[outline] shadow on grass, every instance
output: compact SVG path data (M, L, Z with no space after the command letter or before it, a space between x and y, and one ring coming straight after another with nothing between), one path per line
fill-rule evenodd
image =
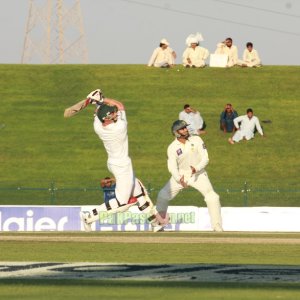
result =
M277 289L296 290L300 290L300 283L248 283L232 282L228 283L220 282L183 282L178 281L174 282L158 281L144 281L110 280L70 279L21 279L12 279L6 278L0 280L0 285L12 285L35 286L55 286L70 287L79 285L82 287L96 287L119 288L158 288L156 287L165 288L186 288L205 289L209 288L220 289L246 289L260 289L269 290Z

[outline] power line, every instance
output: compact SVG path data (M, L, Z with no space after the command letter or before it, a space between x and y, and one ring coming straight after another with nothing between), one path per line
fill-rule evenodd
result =
M216 21L220 22L231 23L229 24L239 25L247 27L261 29L274 32L279 33L297 36L299 37L300 33L291 32L287 31L279 30L267 27L250 24L233 21L214 17L212 17L191 12L180 10L174 9L169 7L165 7L141 2L132 0L119 0L121 1L133 4L135 4L143 6L150 7L162 10L178 13L180 14L192 16L199 17Z
M289 13L280 12L268 9L260 8L252 6L241 4L235 3L230 1L220 0L213 0L213 1L222 3L226 4L230 4L230 5L242 7L255 10L262 11L279 15L281 15L300 19L300 15L288 14Z

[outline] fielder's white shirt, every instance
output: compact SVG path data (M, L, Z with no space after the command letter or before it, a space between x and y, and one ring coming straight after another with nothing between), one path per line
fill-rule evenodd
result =
M191 166L195 168L197 173L205 170L204 169L209 162L208 153L206 147L202 139L198 136L190 136L184 144L180 142L176 139L170 144L167 151L168 159L168 169L174 179L179 182L181 177L184 175L186 181L192 174Z
M254 133L255 127L256 127L258 132L262 135L263 135L263 133L259 120L256 116L252 116L251 120L247 115L243 115L234 119L234 124L236 128L240 128L241 132L248 133L246 132ZM238 124L241 122L241 125Z
M128 146L127 123L126 114L124 110L118 112L118 117L117 122L110 124L104 127L101 122L97 116L95 116L94 121L94 129L96 133L102 141L107 152L108 156L108 163L113 165L122 166L127 165L131 161L128 152Z

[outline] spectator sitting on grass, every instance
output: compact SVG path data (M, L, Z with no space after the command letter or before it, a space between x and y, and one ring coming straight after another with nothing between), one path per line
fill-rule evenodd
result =
M250 108L247 109L247 114L242 116L240 116L234 119L234 124L237 129L237 130L233 136L233 137L228 139L229 144L233 144L242 140L249 140L253 138L254 138L254 133L256 129L263 138L264 134L260 124L259 120L255 115L254 117L253 110Z
M206 126L205 122L201 116L199 111L198 111L193 108L188 104L184 104L184 110L179 113L179 120L181 120L185 121L188 125L187 129L188 129L190 135L197 135L204 134L207 132L204 130Z
M152 55L148 63L148 66L151 67L151 66L165 68L173 67L175 63L176 55L175 51L169 47L169 43L166 39L162 39L160 42L159 47L158 47L154 50Z
M227 67L232 67L238 64L238 50L236 46L234 45L233 44L232 38L228 37L230 38L226 38L226 40L222 42L217 44L217 48L215 52L215 54L224 54L228 55L228 58Z
M197 35L191 35L186 39L186 43L188 47L185 50L183 54L183 63L184 67L189 68L191 67L196 68L205 67L206 63L205 62L209 55L209 51L206 48L198 46L200 45L200 41L203 41L202 35L199 33L195 34Z
M235 111L230 103L227 103L224 110L221 114L220 117L220 129L223 130L224 133L230 132L234 132L236 129L233 121L238 115L237 111Z
M253 48L253 44L250 42L249 41L246 45L246 49L244 50L243 57L243 61L239 64L243 67L260 67L261 65L261 61L257 51Z

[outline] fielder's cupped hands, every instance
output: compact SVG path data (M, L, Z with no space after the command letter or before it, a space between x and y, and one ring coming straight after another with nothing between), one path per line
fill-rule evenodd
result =
M180 183L184 188L188 187L188 184L186 183L184 179L184 174L180 179Z
M192 166L190 166L192 173L192 175L196 173L196 169Z

